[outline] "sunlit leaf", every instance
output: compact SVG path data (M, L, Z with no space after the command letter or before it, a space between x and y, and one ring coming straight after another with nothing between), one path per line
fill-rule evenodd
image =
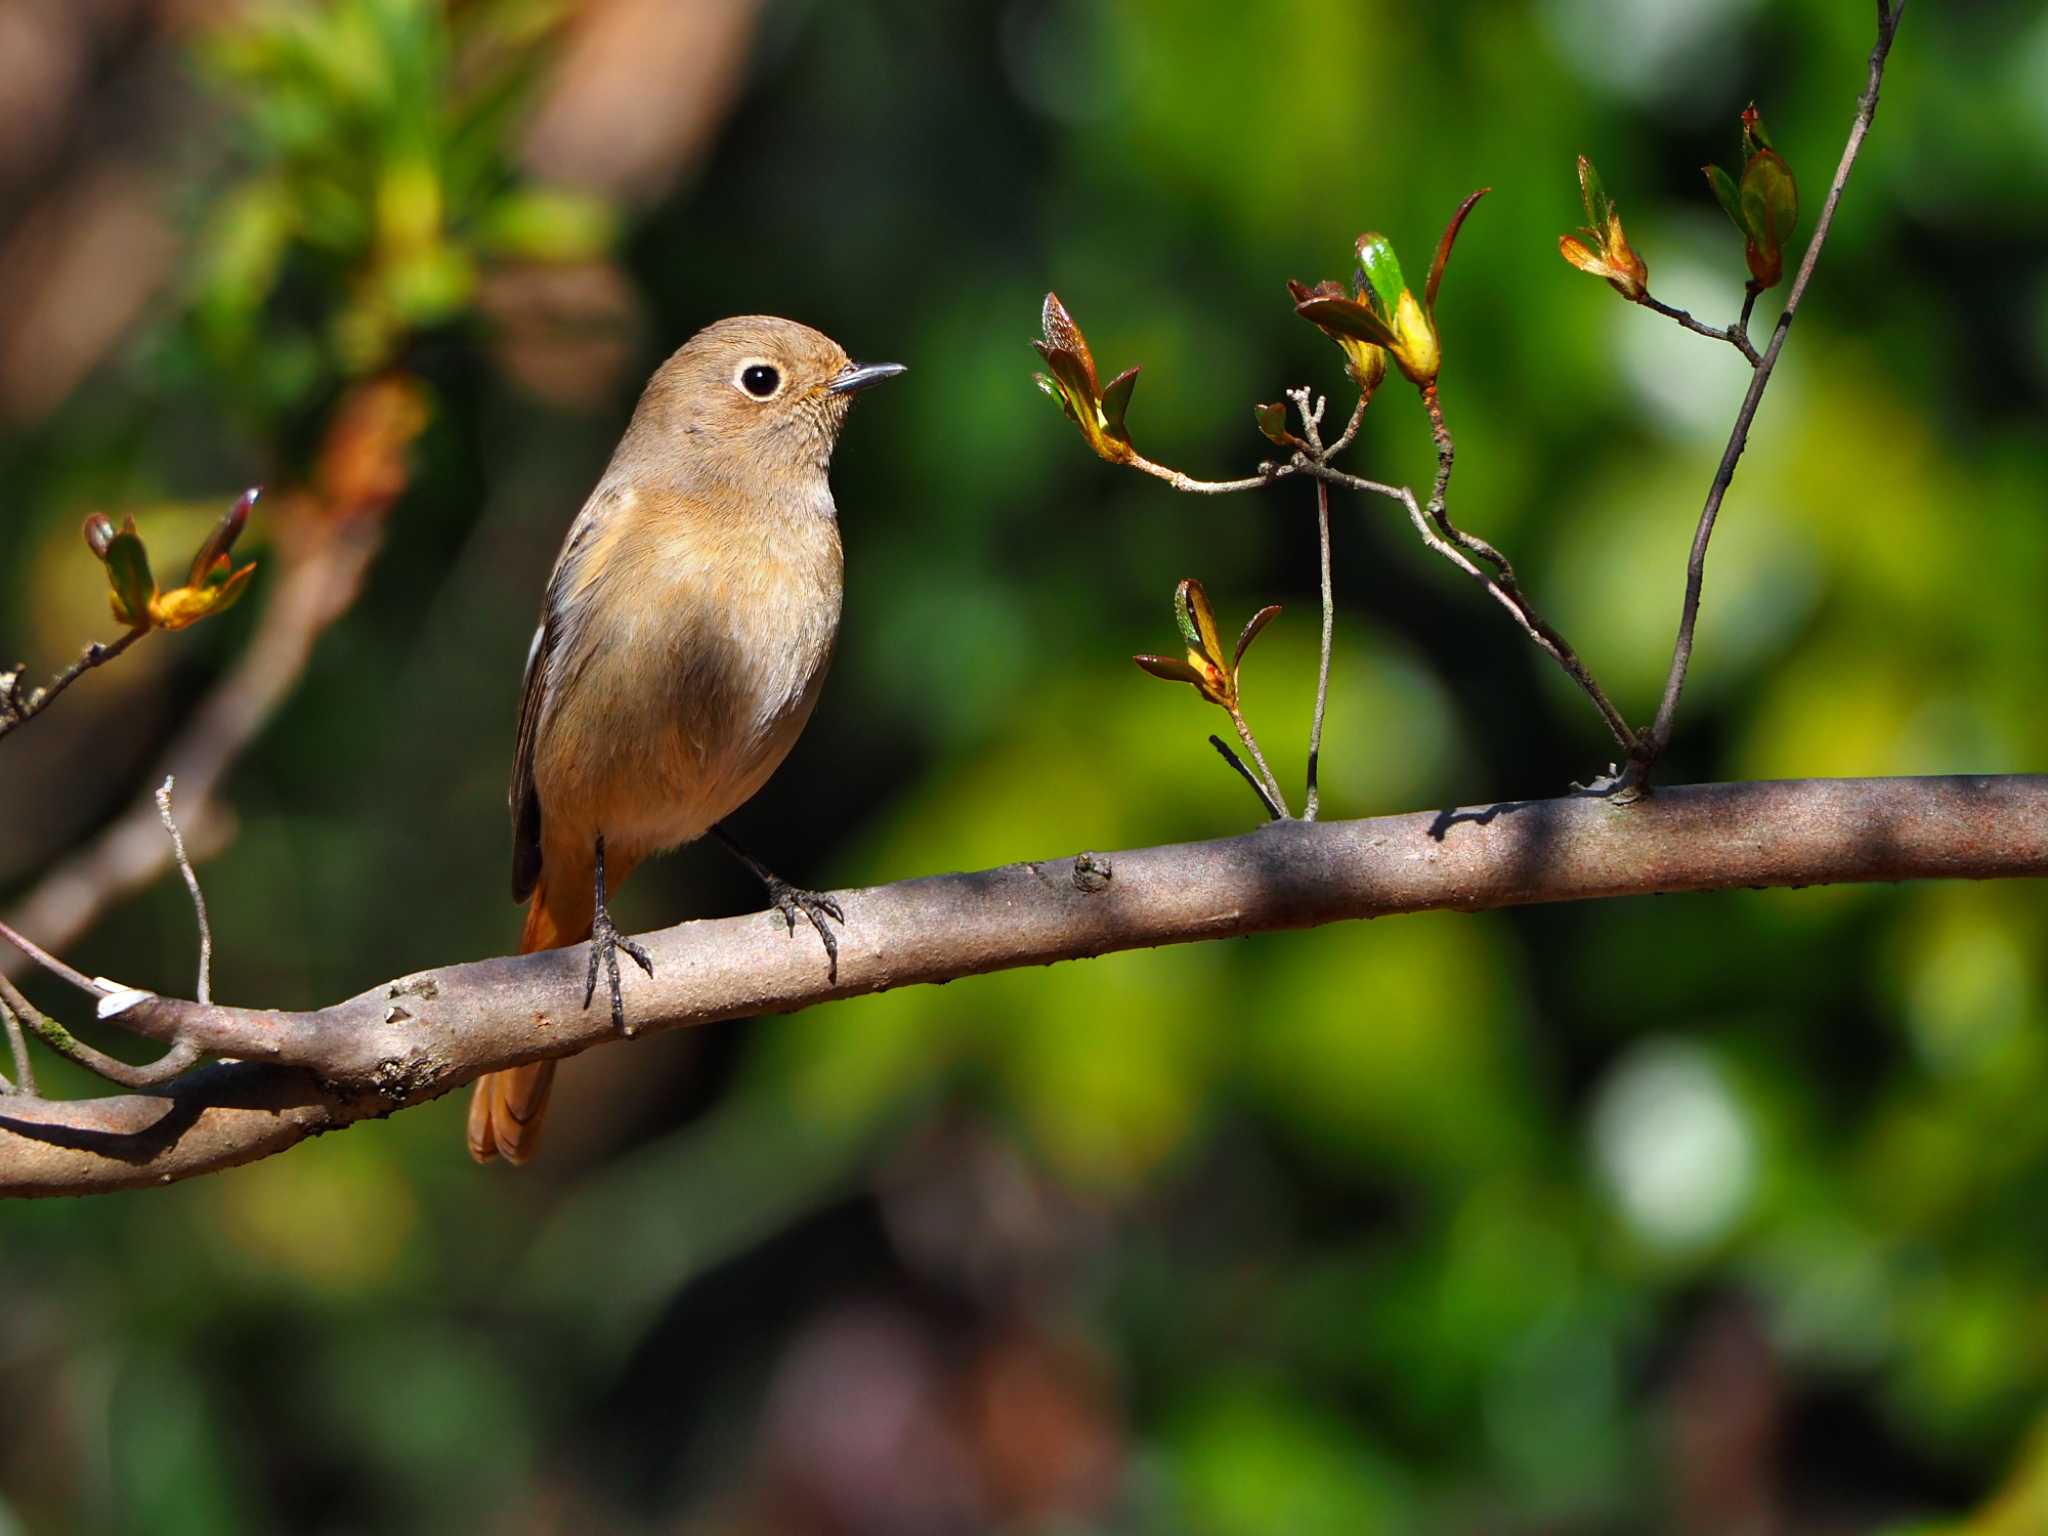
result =
M1139 654L1132 658L1137 665L1150 674L1169 681L1179 682L1201 687L1206 681L1205 675L1184 659L1147 654Z
M1606 226L1612 206L1595 168L1586 156L1580 155L1576 160L1588 227L1596 231Z
M1377 302L1375 306L1380 316L1390 317L1406 284L1399 260L1390 241L1383 234L1369 232L1359 236L1355 244L1359 279L1357 285L1361 292L1369 291Z
M1223 653L1219 630L1204 586L1198 579L1190 578L1179 583L1176 592L1176 613L1183 636L1192 650L1197 650L1213 662L1219 662Z
M1427 278L1423 298L1423 310L1432 317L1441 279L1457 237L1465 220L1474 206L1491 189L1483 187L1468 195L1454 212L1441 238L1434 254Z
M149 623L151 602L156 593L156 586L145 547L131 516L124 519L120 529L108 542L103 557L107 567L112 611L116 621L135 628Z
M1296 311L1325 331L1390 348L1397 340L1390 323L1364 304L1346 297L1318 296L1299 303Z
M195 553L190 569L189 583L196 585L204 583L217 566L225 568L228 563L228 555L246 525L250 513L261 495L261 487L252 487L240 495L216 524ZM225 569L220 579L225 579Z
M1101 391L1101 412L1113 434L1125 435L1125 416L1140 367L1133 366L1115 377Z
M1237 642L1232 661L1233 670L1240 666L1243 657L1250 645L1268 623L1281 612L1281 605L1274 604L1263 608L1254 614L1244 627Z

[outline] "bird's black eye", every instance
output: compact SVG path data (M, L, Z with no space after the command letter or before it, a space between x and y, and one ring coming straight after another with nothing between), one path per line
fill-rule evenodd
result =
M741 372L739 381L743 389L755 398L764 400L773 396L782 384L781 375L777 369L766 364L756 363L748 366Z

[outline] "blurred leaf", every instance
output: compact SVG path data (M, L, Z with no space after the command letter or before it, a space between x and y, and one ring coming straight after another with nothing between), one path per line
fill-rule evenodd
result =
M480 224L479 249L491 256L562 263L587 260L606 253L615 241L618 222L613 208L604 201L573 190L540 187L518 189L493 201Z
M1732 223L1741 231L1747 232L1738 188L1732 177L1717 165L1710 165L1701 167L1717 199Z
M1171 1435L1173 1463L1187 1491L1188 1529L1200 1536L1377 1536L1418 1528L1405 1478L1393 1462L1359 1437L1347 1419L1335 1410L1277 1391L1219 1385L1183 1411Z

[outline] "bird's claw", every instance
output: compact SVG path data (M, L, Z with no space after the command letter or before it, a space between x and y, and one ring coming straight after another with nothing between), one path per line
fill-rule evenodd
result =
M653 961L646 950L617 928L606 912L600 910L594 918L583 1007L587 1010L594 997L601 960L609 985L612 1021L615 1030L630 1036L634 1032L626 1026L617 954L622 950L651 978L655 975Z
M802 914L816 930L828 957L828 981L837 982L837 944L835 935L827 925L826 918L844 925L845 917L840 905L829 896L795 887L780 879L770 876L766 882L769 901L784 919L788 933L793 937L798 914Z

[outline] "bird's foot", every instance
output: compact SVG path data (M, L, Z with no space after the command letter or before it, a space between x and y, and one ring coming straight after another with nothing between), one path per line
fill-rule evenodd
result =
M837 939L826 922L827 918L844 925L845 919L843 911L837 902L824 894L798 888L771 874L764 873L763 877L770 903L783 917L789 934L793 936L798 914L806 917L818 934L828 958L828 981L837 982Z
M601 961L608 981L613 1028L628 1037L634 1032L626 1024L622 996L618 955L622 949L651 979L656 971L648 952L618 928L604 909L600 908L594 918L583 1008L588 1009L594 996Z

